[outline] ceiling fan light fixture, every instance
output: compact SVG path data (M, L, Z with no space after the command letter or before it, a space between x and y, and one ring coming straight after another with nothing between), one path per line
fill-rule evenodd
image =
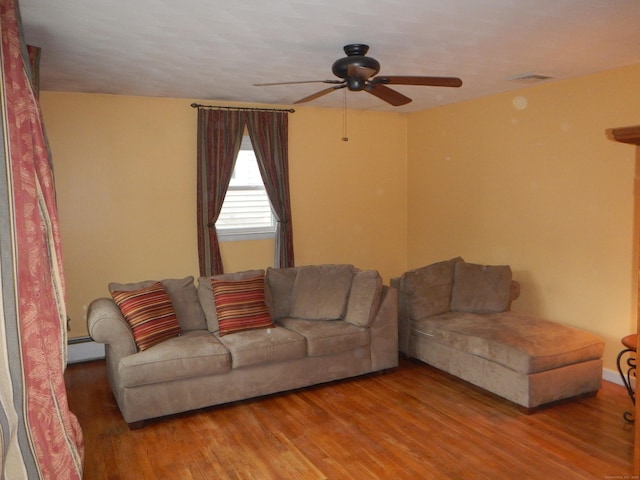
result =
M360 91L364 89L366 84L366 80L359 77L349 77L345 80L347 80L347 88L351 91Z

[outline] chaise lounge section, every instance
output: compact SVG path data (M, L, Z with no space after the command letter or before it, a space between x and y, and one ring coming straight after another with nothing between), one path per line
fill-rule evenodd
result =
M100 298L91 303L88 314L89 333L95 341L106 344L106 366L109 383L125 421L134 429L148 419L356 376L398 366L397 337L397 291L383 284L378 272L360 270L350 265L313 265L293 268L260 270L200 278L196 289L193 277L163 280L159 282L150 281L133 284L110 284L111 295L120 301L143 298L153 289L166 291L179 324L179 331L156 343L142 349L135 334L137 327L123 313L122 306L111 298ZM260 326L252 327L239 318L247 304L260 296L260 286L267 312ZM249 299L237 302L249 282L254 286ZM252 303L251 312L253 317L256 305ZM137 305L150 302L138 300Z
M466 263L460 257L409 271L391 282L399 291L399 350L409 357L417 359L460 378L515 403L528 413L545 406L570 398L596 394L601 385L604 342L597 336L575 328L525 314L511 311L511 302L519 296L521 286L512 279L510 266L490 266Z

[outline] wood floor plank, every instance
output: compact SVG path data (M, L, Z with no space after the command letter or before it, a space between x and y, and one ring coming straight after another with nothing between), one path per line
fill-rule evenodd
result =
M403 359L398 368L384 374L371 375L262 398L186 413L147 422L143 429L130 431L122 418L107 384L104 361L99 361L70 365L65 375L71 411L76 414L83 429L85 443L84 480L171 479L202 480L207 479L339 479L492 479L506 477L524 479L598 479L631 476L633 469L633 427L624 421L621 414L632 406L624 388L605 381L599 395L545 409L530 415L522 414L513 404L424 364Z

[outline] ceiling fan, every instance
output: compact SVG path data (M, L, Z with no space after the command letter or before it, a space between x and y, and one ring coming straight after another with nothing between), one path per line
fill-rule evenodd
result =
M294 102L296 104L305 103L316 99L338 89L347 88L351 91L365 91L394 106L404 105L412 101L410 98L393 89L386 85L407 85L430 86L459 87L463 84L460 78L452 77L416 76L374 76L380 71L380 64L376 59L366 56L370 46L363 44L350 44L343 47L347 56L334 61L332 68L333 73L341 79L298 81L253 84L257 86L263 86L310 83L324 83L334 85Z

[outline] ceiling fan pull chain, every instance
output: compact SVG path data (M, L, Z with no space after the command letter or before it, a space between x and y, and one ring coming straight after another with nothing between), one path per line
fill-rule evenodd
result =
M342 141L346 142L349 140L347 134L347 89L343 89L344 98L343 103L343 134Z

